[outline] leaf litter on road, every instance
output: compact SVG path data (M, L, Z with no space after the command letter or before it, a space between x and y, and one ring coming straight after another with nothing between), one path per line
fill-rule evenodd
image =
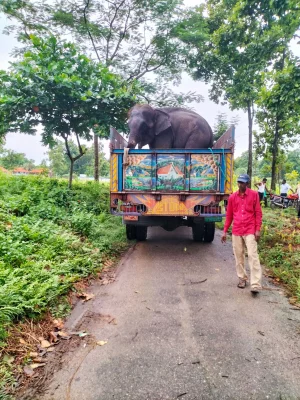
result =
M203 283L207 281L207 277L206 279L204 279L200 281L191 281L191 280L188 282L182 283L177 284L179 285L190 285Z
M29 366L25 366L23 369L23 371L26 375L30 377L34 374L34 370Z
M41 348L48 348L52 345L51 344L48 340L42 339L40 343Z
M72 335L76 335L80 337L84 337L89 335L89 333L83 330L84 331L80 331L70 332Z
M83 302L86 302L94 298L95 296L95 294L91 293L81 292L83 293L79 293L77 296L80 298L83 298Z
M62 330L64 326L64 324L61 318L57 319L54 319L53 322L54 329L55 328L59 330Z
M67 333L63 331L59 331L58 334L59 337L65 340L67 340L71 338L71 337L72 336Z
M8 364L12 364L14 362L15 358L16 357L10 356L12 355L5 354L2 359L2 361L3 361Z
M106 342L108 341L104 341L100 340L101 341L97 341L96 344L100 346L102 346L108 343Z
M49 334L49 339L50 343L55 343L59 340L58 337L58 332L51 331Z
M45 366L47 364L45 363L32 363L34 364L30 364L29 367L34 370L34 369Z

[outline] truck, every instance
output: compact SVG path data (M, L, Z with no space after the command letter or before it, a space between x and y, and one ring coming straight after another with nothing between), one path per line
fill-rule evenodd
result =
M110 165L110 210L113 215L122 216L123 222L126 226L126 235L129 240L143 241L147 239L147 228L153 226L159 226L168 231L172 231L180 226L192 227L193 241L210 243L214 240L215 232L215 223L221 221L225 214L228 198L232 191L234 141L235 129L232 125L214 144L212 148L200 149L128 149L126 139L112 127L110 131L111 150Z

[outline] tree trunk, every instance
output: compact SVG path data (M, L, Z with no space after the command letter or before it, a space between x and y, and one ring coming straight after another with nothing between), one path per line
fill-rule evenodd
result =
M98 138L97 134L94 133L94 180L99 182L99 138Z
M276 189L276 163L278 155L278 147L279 133L278 116L276 116L275 132L274 137L272 149L272 166L271 177L272 175L271 182L271 189L275 191Z
M101 154L101 157L99 159L99 178L101 178L102 174L103 157Z
M250 184L249 186L251 187L252 172L252 168L253 160L252 162L253 157L252 152L253 154L253 134L252 136L253 128L253 103L249 101L248 102L247 106L248 114L248 136L249 140L248 151L248 163L247 174L249 175L250 179Z
M74 159L71 158L70 161L70 165L69 180L69 187L71 190L72 185L73 175L74 163Z
M278 155L279 145L279 123L281 120L281 114L280 105L281 99L278 99L277 102L276 115L275 130L273 143L272 152L272 172L271 188L272 190L276 190L276 171ZM282 57L281 64L278 69L282 71L284 67L286 54L286 48L284 48L283 51ZM278 178L280 173L278 169ZM277 182L280 183L280 181Z

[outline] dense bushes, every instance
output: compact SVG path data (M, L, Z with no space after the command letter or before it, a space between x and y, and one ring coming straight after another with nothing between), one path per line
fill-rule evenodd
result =
M300 222L296 217L296 210L291 208L282 210L278 209L274 210L268 209L264 209L264 215L261 241L259 245L261 260L263 264L267 267L278 282L283 282L288 290L290 296L293 296L293 300L299 304L300 302Z
M109 214L109 186L93 183L75 183L73 190L69 190L65 181L40 177L15 177L1 174L0 179L0 298L0 342L5 339L7 326L12 322L27 317L37 317L50 307L53 313L62 313L67 304L57 298L67 293L75 281L101 269L103 257L121 250L127 245L121 221Z

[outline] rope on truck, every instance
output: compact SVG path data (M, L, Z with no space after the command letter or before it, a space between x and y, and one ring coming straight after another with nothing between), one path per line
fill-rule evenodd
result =
M208 148L208 150L210 150L215 163L220 169L222 173L226 180L227 175L225 174L227 174L226 167L226 160L224 163L225 167L225 171L223 171L222 167L220 162L216 159L214 154L212 148ZM223 149L223 158L225 161L225 150L223 146L221 149L222 151Z

